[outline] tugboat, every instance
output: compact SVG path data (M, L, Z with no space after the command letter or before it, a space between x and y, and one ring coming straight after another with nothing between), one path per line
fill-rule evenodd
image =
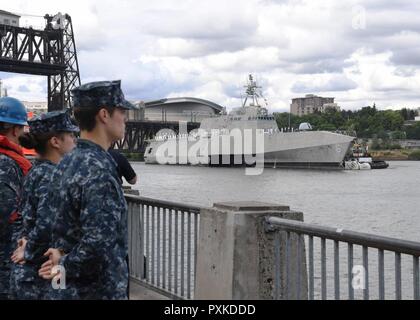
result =
M374 160L371 156L368 151L368 145L364 146L360 144L355 143L351 149L351 153L348 159L344 163L345 169L350 170L355 170L378 169L385 169L389 167L389 164L384 161L380 160Z

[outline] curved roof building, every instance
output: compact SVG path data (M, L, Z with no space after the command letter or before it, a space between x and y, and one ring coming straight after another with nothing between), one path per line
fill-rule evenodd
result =
M144 116L146 120L161 121L177 121L200 122L203 118L207 118L215 115L221 113L225 108L213 102L203 99L188 97L180 97L178 98L169 98L145 102L145 114Z

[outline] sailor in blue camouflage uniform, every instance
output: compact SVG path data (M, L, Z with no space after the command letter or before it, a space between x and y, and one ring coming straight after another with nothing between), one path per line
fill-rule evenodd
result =
M9 290L10 268L11 262L10 257L12 250L13 243L12 234L12 228L17 216L17 209L22 187L24 177L30 170L31 164L24 156L22 149L19 145L19 138L24 132L24 126L27 125L27 113L23 104L17 99L10 97L0 98L0 300L9 299Z
M59 284L65 283L65 290L62 286L50 290L52 299L127 299L128 269L126 258L128 253L127 242L127 206L120 183L115 161L107 151L112 143L124 138L126 115L126 110L137 108L125 100L119 81L103 81L82 85L72 91L75 117L81 130L81 136L74 151L64 157L54 172L53 182L49 191L48 199L44 204L44 210L57 213L52 230L52 248L45 253L50 259L39 269L39 275L46 279L59 278Z
M73 124L68 111L53 111L35 117L28 121L30 131L19 138L22 146L29 149L35 149L38 155L31 170L24 181L21 199L18 212L23 222L14 224L14 237L20 245L14 252L12 259L13 263L11 275L11 297L17 299L27 299L36 300L43 299L49 282L39 277L38 271L42 263L46 261L43 255L49 247L50 233L45 226L51 225L53 216L38 216L37 211L40 198L46 194L49 187L53 169L66 153L70 152L75 146L75 133L79 131L78 127Z

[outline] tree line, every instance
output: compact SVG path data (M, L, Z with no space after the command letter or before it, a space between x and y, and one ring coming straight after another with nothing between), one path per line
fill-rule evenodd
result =
M310 114L299 116L287 113L275 113L275 117L279 128L291 128L298 129L300 123L306 122L310 123L314 130L339 131L356 134L358 138L398 139L420 139L420 122L409 125L405 125L405 121L412 120L419 115L418 111L406 108L399 110L378 110L374 105L365 107L359 110L346 110L338 111L334 109L328 109L324 112L317 112Z

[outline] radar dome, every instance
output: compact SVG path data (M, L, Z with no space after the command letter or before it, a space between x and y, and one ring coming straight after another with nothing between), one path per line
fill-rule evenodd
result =
M306 123L301 123L299 126L299 130L301 131L305 131L312 130L312 125L311 127L310 123L304 122Z

